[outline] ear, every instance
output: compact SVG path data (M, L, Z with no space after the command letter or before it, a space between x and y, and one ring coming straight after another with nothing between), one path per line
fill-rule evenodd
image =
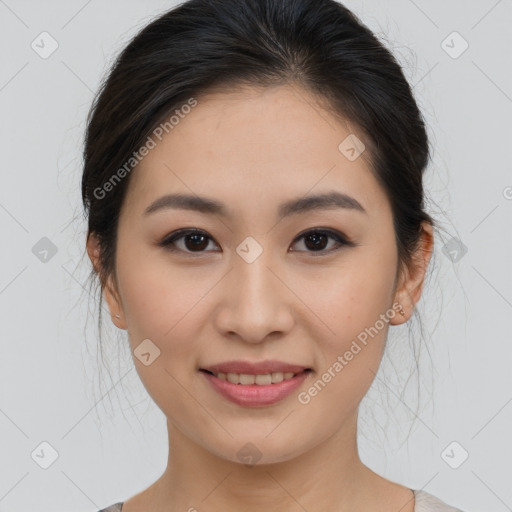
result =
M413 255L410 266L401 273L400 281L397 286L393 303L401 304L405 317L398 313L389 321L393 325L398 325L404 323L411 317L415 306L420 299L423 289L426 274L429 262L432 255L434 243L433 230L432 225L428 222L424 221L422 224L422 231L418 245Z
M112 321L119 329L126 329L126 324L121 300L115 281L112 276L108 276L106 283L102 283L102 292L108 305ZM100 254L100 245L97 237L93 232L88 235L86 246L89 257L97 274L101 277ZM119 314L119 318L115 317Z

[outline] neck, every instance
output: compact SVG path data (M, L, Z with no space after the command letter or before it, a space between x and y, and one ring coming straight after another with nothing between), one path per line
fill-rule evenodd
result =
M213 454L191 440L168 421L169 443L169 457L167 469L155 484L154 501L159 503L158 511L206 509L210 512L242 510L246 512L267 511L296 512L299 505L302 509L320 511L370 509L369 489L382 479L361 463L357 447L357 410L334 435L293 459L275 463L250 466L224 459Z

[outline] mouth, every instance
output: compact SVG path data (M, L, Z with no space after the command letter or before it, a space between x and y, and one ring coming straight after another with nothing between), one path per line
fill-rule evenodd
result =
M203 375L210 388L224 399L243 407L265 407L277 404L293 393L296 392L313 371L310 367L300 370L285 372L257 373L239 373L225 372L201 369L199 373Z
M215 372L201 368L200 370L221 380L226 381L232 384L246 386L252 385L261 386L278 384L284 381L290 380L303 373L308 373L312 371L311 367L298 372L277 372L257 374L222 372Z

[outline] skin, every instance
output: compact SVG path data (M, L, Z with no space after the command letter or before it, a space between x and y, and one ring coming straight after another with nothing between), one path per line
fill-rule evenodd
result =
M413 264L395 281L398 258L389 201L370 171L367 152L350 162L337 147L352 132L365 141L356 128L340 121L322 108L313 96L295 84L263 89L250 88L212 92L198 99L198 105L154 147L133 172L119 221L115 276L111 277L103 290L115 325L128 331L132 352L148 337L160 350L160 356L147 366L134 356L135 367L148 393L167 417L169 440L168 466L157 482L125 502L122 512L163 511L267 511L414 511L414 498L410 489L379 476L361 462L357 447L357 409L378 371L390 325L405 323L419 300L433 246L432 227L426 223ZM241 407L216 394L198 368L233 359L259 361L272 358L314 368L300 389L274 405L261 408ZM297 400L298 392L306 390L349 348L353 340L398 301L406 315L395 314L369 342L306 406ZM279 219L276 214L279 203L315 192L341 191L357 199L368 213L338 208L316 210ZM191 193L224 202L234 215L229 219L189 210L167 209L143 216L146 207L165 193ZM298 234L313 228L328 228L339 232L358 245L339 247L329 238L321 256ZM176 253L157 244L180 227L204 229L209 236L200 254L186 237L176 241ZM262 254L250 264L238 255L235 248L250 235L264 248ZM244 466L236 454L249 441L257 447L262 457L254 466ZM97 269L99 248L95 236L88 237L87 252Z

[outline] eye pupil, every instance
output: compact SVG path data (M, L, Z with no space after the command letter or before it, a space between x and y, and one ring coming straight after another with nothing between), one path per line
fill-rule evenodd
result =
M305 238L306 242L305 243L308 248L312 248L315 250L321 249L325 248L325 243L328 239L328 236L325 234L316 232L309 235ZM313 244L311 247L307 242L311 240L314 240Z
M186 242L187 241L194 240L194 241L190 247L188 243L186 243L187 249L192 249L190 250L198 249L200 250L205 248L208 246L207 237L201 234L190 234L185 237Z

